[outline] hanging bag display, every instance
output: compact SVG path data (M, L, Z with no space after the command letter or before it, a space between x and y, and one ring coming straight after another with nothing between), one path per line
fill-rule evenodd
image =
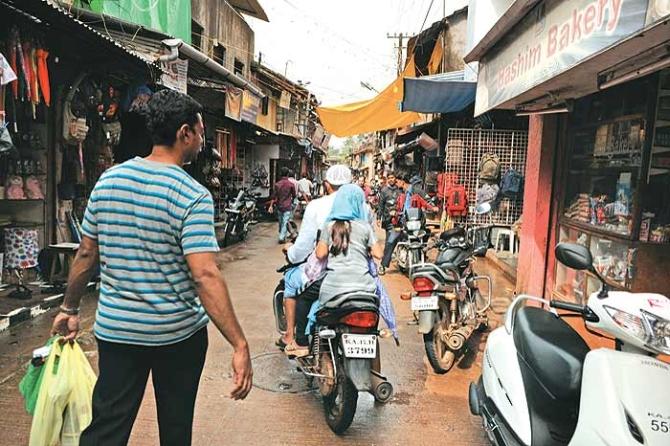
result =
M483 155L480 161L479 168L479 179L483 181L490 182L496 182L497 184L500 174L500 161L498 155L494 153L490 152Z
M502 179L500 185L500 193L502 197L512 199L510 200L515 200L521 197L522 193L523 185L523 176L519 172L512 168L510 168L503 174Z
M468 204L467 191L464 185L458 184L454 184L447 190L446 209L449 216L467 216Z

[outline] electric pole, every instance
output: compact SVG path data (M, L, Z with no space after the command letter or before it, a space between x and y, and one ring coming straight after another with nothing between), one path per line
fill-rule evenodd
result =
M412 37L411 33L400 33L388 34L387 32L387 38L392 39L398 39L398 43L396 48L398 52L397 63L397 72L399 77L403 71L404 67L403 60L403 51L405 48L404 43L404 39Z

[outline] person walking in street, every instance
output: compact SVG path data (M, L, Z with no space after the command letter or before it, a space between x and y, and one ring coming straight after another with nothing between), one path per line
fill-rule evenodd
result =
M303 174L301 179L298 182L298 192L299 198L303 199L307 202L311 201L312 197L312 193L313 185L312 181L309 179L307 174Z
M392 250L397 242L399 235L395 229L392 221L396 211L396 205L398 197L403 191L398 186L395 173L390 172L386 179L386 185L381 190L379 196L378 210L377 213L381 223L381 227L386 231L385 246L386 244L385 252L390 249L392 255ZM385 264L383 260L378 270L379 275L384 275L386 270L390 263L390 255L389 262Z
M120 446L127 444L151 372L156 401L161 446L182 446L191 444L194 405L208 345L207 325L210 319L233 348L232 365L234 385L230 396L237 400L246 398L252 387L252 369L247 341L234 312L226 284L216 264L217 243L213 225L214 208L211 194L183 170L182 166L195 158L202 147L204 134L201 106L189 96L170 90L164 90L153 95L147 106L147 125L153 140L152 153L146 158L137 157L108 170L102 175L92 191L82 224L83 239L70 273L63 304L53 323L52 333L63 335L66 342L74 340L79 330L79 305L90 279L99 267L101 279L99 300L94 327L99 356L99 377L93 393L93 420L80 437L80 446Z
M269 212L273 213L275 205L277 210L279 223L278 234L279 232L278 240L279 244L284 244L287 236L287 225L292 215L294 203L297 193L297 189L289 179L290 170L286 167L280 168L280 179L274 186Z

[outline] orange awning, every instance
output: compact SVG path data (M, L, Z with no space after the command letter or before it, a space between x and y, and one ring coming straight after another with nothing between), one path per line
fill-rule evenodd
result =
M323 126L328 132L340 137L345 137L382 130L405 127L421 120L420 114L413 112L400 112L400 104L403 99L403 78L407 76L413 77L415 68L413 58L407 65L402 75L395 80L373 99L332 107L318 107L317 112Z

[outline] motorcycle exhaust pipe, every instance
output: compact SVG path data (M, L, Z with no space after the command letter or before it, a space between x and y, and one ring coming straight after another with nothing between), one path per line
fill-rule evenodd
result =
M388 381L386 377L375 371L371 370L372 391L371 392L374 397L378 402L382 403L386 403L392 398L394 394L394 390L392 384Z
M457 351L463 348L464 344L470 337L475 330L475 326L470 324L462 327L458 329L451 333L447 340L447 344L451 350Z

